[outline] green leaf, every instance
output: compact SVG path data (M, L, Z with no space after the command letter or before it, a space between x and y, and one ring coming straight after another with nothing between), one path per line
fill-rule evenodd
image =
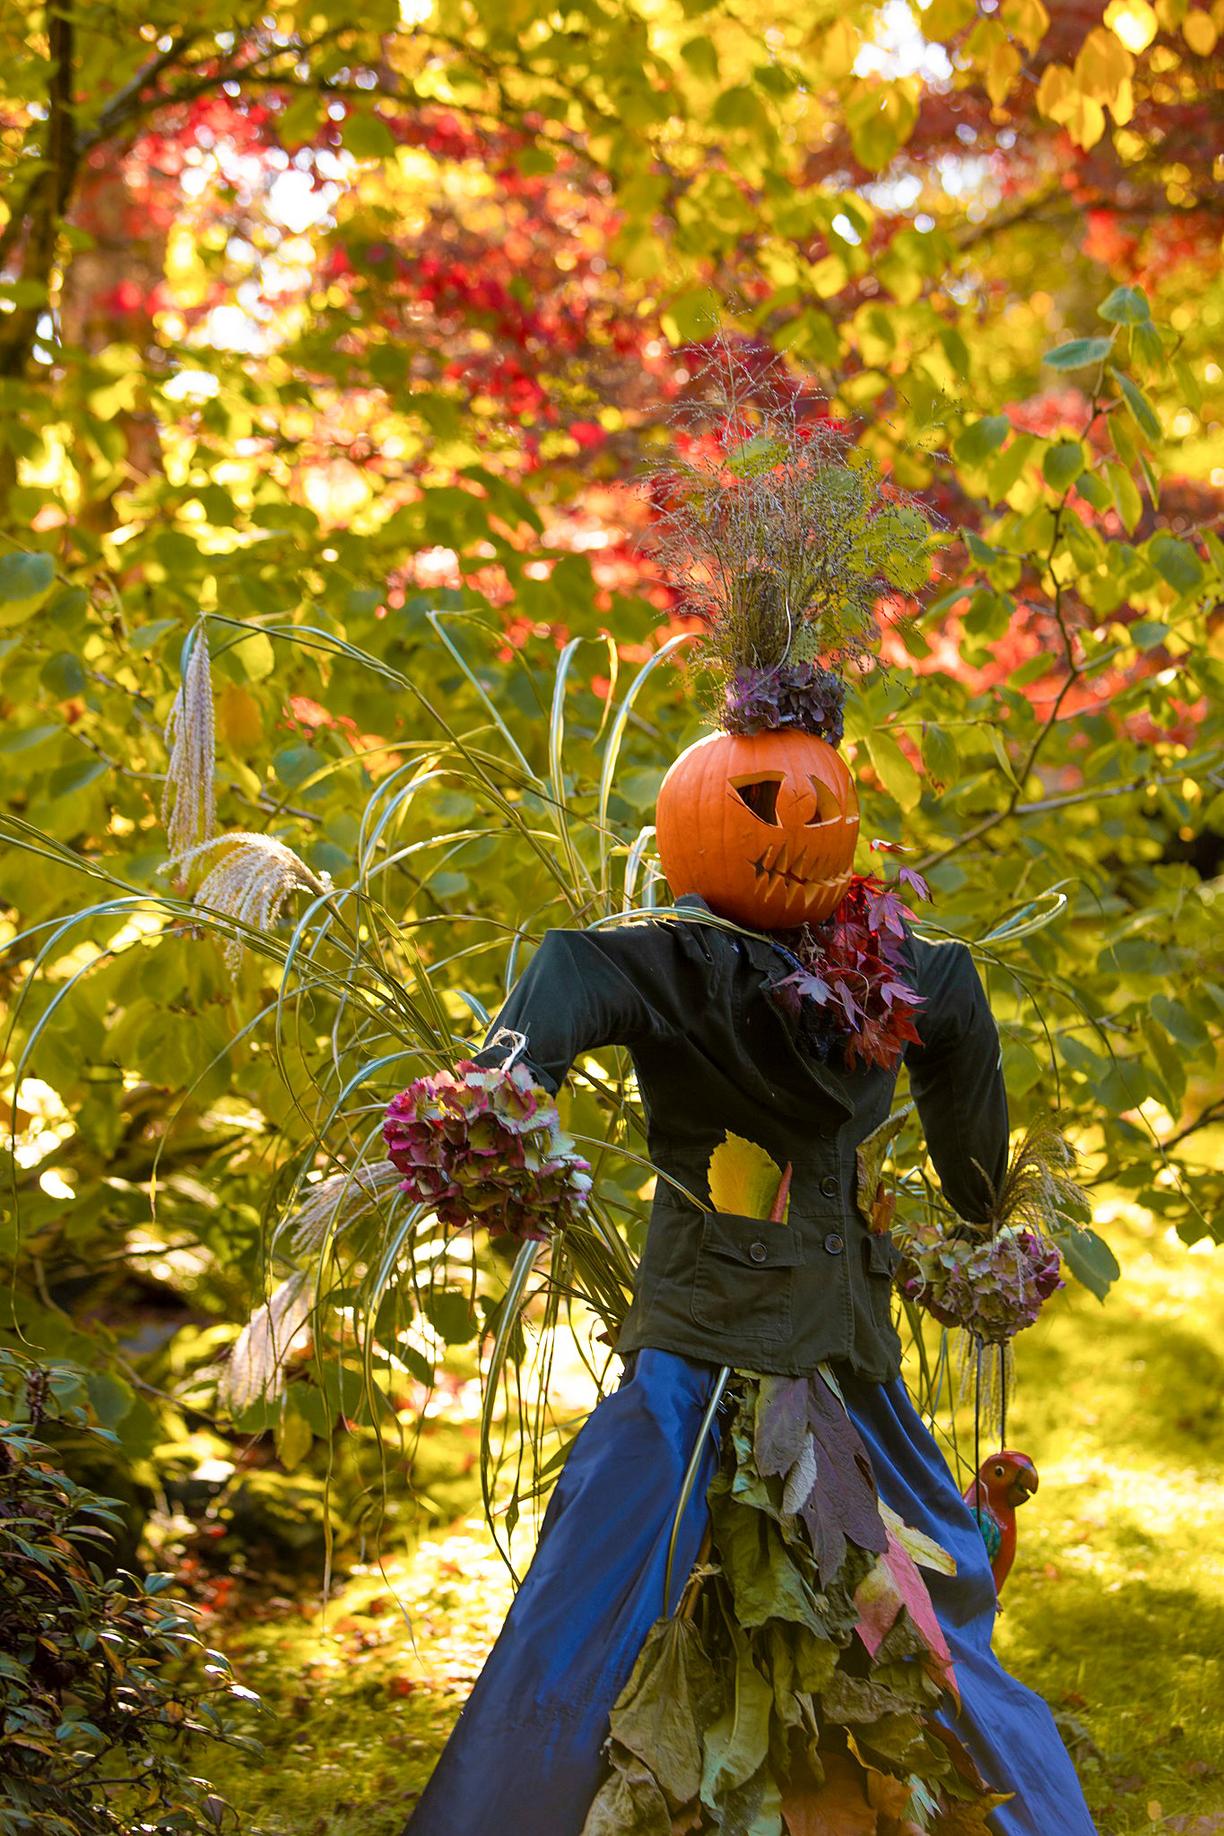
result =
M959 755L955 740L949 732L935 722L924 722L921 742L923 762L929 776L938 787L947 786L955 780L959 767Z
M83 694L86 684L86 676L79 659L73 652L58 652L45 663L40 674L40 680L56 699L67 699Z
M314 1435L309 1419L298 1405L292 1388L284 1398L274 1437L278 1458L287 1471L293 1471L309 1453L313 1443Z
M1153 536L1147 547L1148 556L1166 582L1180 593L1193 592L1203 584L1204 570L1199 556L1191 544L1164 531L1160 531Z
M1043 474L1048 484L1057 492L1063 492L1080 475L1084 461L1083 447L1078 439L1064 439L1047 448L1042 461Z
M51 772L39 787L40 793L47 798L58 798L70 796L88 786L107 774L111 768L108 761L93 754L87 754Z
M308 744L302 743L284 749L273 757L273 767L280 782L291 790L296 790L317 773L325 768L328 762L324 755Z
M1159 420L1148 398L1132 379L1114 366L1110 366L1110 373L1118 384L1127 407L1136 425L1150 440L1155 441L1161 437L1161 428Z
M681 48L681 56L695 76L704 81L715 82L719 75L719 61L716 49L711 39L706 36L698 36L687 41Z
M144 625L134 626L129 633L128 642L133 652L143 655L154 649L169 632L181 630L179 620L166 618Z
M34 749L50 739L60 737L65 729L59 724L44 723L26 728L11 728L7 731L0 731L0 754L17 754Z
M1107 357L1112 347L1111 339L1096 337L1070 340L1046 353L1043 360L1048 365L1057 369L1069 371L1100 363Z
M686 291L672 299L662 317L663 328L673 344L682 344L697 341L710 336L717 322L717 302L713 291L706 286Z
M1075 481L1075 487L1079 495L1095 509L1103 512L1112 504L1112 497L1107 481L1094 471L1083 471Z
M966 529L963 533L968 551L972 558L982 566L988 568L997 561L1002 551L986 542L971 529Z
M1197 412L1202 406L1202 392L1199 382L1191 365L1183 358L1176 358L1173 363L1174 374L1188 405Z
M1036 437L1025 432L1014 436L1007 446L988 468L987 477L990 490L996 500L1004 499L1020 477L1029 458L1038 443Z
M921 798L922 784L920 776L903 752L896 739L886 730L877 728L867 735L866 744L871 761L883 787L904 812L915 808Z
M448 1344L464 1344L475 1337L479 1326L479 1321L469 1295L462 1290L448 1289L429 1289L423 1297L424 1312L441 1339Z
M395 153L396 142L386 122L374 113L362 112L348 115L342 126L341 137L346 150L357 159L383 158Z
M679 1807L697 1797L702 1777L702 1735L719 1710L719 1683L694 1621L676 1616L658 1620L649 1632L631 1676L610 1715L611 1738L642 1761L672 1804Z
M1115 288L1097 309L1099 317L1112 324L1138 325L1150 320L1150 306L1142 289L1123 285Z
M1165 994L1157 994L1151 999L1151 1014L1181 1046L1189 1052L1200 1053L1210 1049L1212 1041L1208 1027L1183 1003Z
M1089 1227L1075 1232L1059 1233L1057 1240L1067 1265L1076 1279L1103 1302L1109 1290L1118 1279L1121 1271L1113 1252L1103 1238Z
M956 459L960 465L972 469L979 467L1000 447L1011 429L1011 423L1007 415L996 415L982 418L967 427L957 439L954 449Z
M1157 327L1150 323L1143 323L1133 327L1131 331L1131 347L1132 357L1140 362L1149 371L1162 371L1166 368L1167 358L1164 342Z
M1143 1034L1152 1057L1165 1084L1169 1108L1175 1114L1184 1098L1187 1080L1187 1054L1155 1019L1148 1014L1141 1022Z
M1142 501L1138 488L1127 468L1114 459L1106 462L1106 472L1120 520L1128 534L1133 533L1142 515Z
M929 42L946 41L975 20L977 13L976 0L930 0L930 4L922 14L921 21L922 34Z
M773 1691L753 1661L750 1643L738 1627L731 1627L736 1653L731 1700L725 1712L707 1729L704 1746L704 1761L700 1792L702 1802L715 1809L735 1788L744 1785L756 1773L768 1753Z
M54 563L50 555L39 552L20 552L0 555L0 625L10 625L22 622L41 606L51 592L55 577Z

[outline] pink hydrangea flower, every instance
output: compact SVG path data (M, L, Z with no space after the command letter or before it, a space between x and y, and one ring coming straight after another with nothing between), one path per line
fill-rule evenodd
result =
M452 1071L417 1078L389 1104L383 1127L388 1156L403 1176L401 1188L414 1201L425 1204L451 1229L485 1226L491 1233L541 1241L576 1217L588 1203L591 1184L589 1163L574 1152L573 1140L563 1132L555 1102L520 1063L503 1070L463 1061Z

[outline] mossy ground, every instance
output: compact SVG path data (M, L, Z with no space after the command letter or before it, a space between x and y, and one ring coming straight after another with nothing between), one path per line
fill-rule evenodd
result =
M1008 1428L1008 1442L1032 1453L1042 1485L1021 1516L1018 1560L1006 1592L995 1645L1007 1667L1052 1702L1076 1758L1103 1836L1170 1830L1193 1836L1224 1836L1224 1505L1220 1346L1224 1341L1224 1291L1217 1257L1166 1241L1155 1226L1121 1215L1107 1222L1125 1277L1103 1309L1079 1287L1068 1288L1018 1344L1019 1385ZM405 1555L354 1575L334 1594L325 1615L288 1599L261 1600L248 1592L242 1617L214 1629L242 1676L264 1699L265 1758L256 1764L234 1754L209 1755L210 1776L242 1813L249 1836L391 1836L400 1829L505 1612L510 1581L477 1515Z

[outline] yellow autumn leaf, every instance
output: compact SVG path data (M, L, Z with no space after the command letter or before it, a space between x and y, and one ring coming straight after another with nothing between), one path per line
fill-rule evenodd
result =
M1104 13L1104 23L1130 52L1137 54L1145 50L1155 37L1160 26L1154 9L1148 0L1111 0Z
M900 1516L881 1501L879 1507L881 1519L917 1565L950 1576L956 1574L957 1566L955 1560L941 1545L921 1531L906 1524Z
M1060 120L1062 111L1068 107L1075 92L1074 80L1070 71L1065 65L1050 63L1043 71L1037 94L1038 109L1047 119Z
M217 709L217 728L225 742L241 752L256 750L263 738L263 721L259 701L243 686L233 682L225 684L218 698Z
M784 1172L768 1153L756 1143L729 1132L713 1152L709 1162L708 1180L711 1202L717 1211L768 1220ZM780 1222L785 1223L789 1197Z
M1074 74L1078 87L1084 96L1102 104L1111 103L1121 85L1133 76L1134 60L1123 44L1108 30L1098 27L1089 34L1080 48L1075 61Z
M1004 42L992 48L985 65L986 88L992 102L997 106L1002 106L1022 65L1020 53L1010 43Z
M1050 15L1042 0L1005 0L1000 16L1001 20L1007 31L1015 36L1031 51L1035 49L1050 27Z
M1183 36L1190 49L1198 56L1209 57L1215 49L1219 34L1218 29L1211 15L1199 8L1188 13L1182 25Z

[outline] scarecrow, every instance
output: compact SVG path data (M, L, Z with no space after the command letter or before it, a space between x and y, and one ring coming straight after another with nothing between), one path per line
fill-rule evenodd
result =
M628 1049L642 1096L656 1186L632 1302L615 1343L624 1376L578 1434L549 1503L533 1563L407 1831L416 1836L663 1836L718 1831L746 1836L890 1836L994 1830L998 1836L1092 1836L1093 1824L1049 1710L995 1660L989 1461L966 1501L901 1380L896 1291L965 1329L978 1370L1005 1371L1005 1347L1061 1279L1050 1229L1064 1216L1071 1178L1053 1129L1031 1131L1012 1158L998 1035L972 955L964 942L922 934L906 901L927 889L904 867L894 883L852 871L860 818L853 778L840 753L846 679L867 662L879 613L917 591L928 574L929 527L914 505L888 489L844 433L775 388L739 388L681 436L678 459L654 481L661 554L683 613L698 620L720 730L689 747L669 770L657 800L657 858L675 903L587 929L548 931L475 1058L410 1086L390 1107L384 1134L407 1191L447 1221L557 1240L583 1216L590 1180L552 1100L578 1057L611 1045ZM906 1112L893 1109L902 1066L946 1210L909 1227L893 1219L883 1157ZM1005 1451L1009 1482L1032 1463Z

